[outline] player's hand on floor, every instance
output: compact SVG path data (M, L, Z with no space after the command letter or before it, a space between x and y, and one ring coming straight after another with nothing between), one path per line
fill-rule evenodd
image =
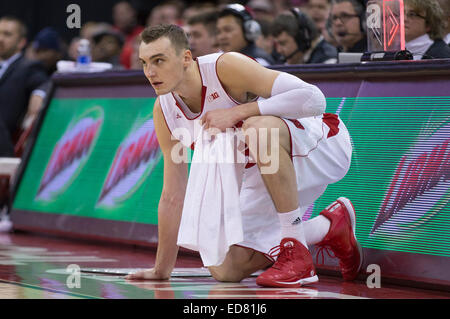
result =
M150 269L139 271L135 273L125 276L125 279L130 280L168 280L170 277L170 275L168 276L157 273L153 267L152 269Z

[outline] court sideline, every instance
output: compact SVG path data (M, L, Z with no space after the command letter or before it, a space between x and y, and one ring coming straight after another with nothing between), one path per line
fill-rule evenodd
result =
M12 233L0 235L0 299L148 299L318 299L355 299L366 298L399 299L434 299L441 298L450 299L450 293L446 292L403 287L381 283L381 288L368 288L364 281L344 282L341 278L321 275L317 284L296 289L274 288L263 288L256 286L255 277L246 279L240 283L220 283L214 280L202 266L200 259L195 256L180 254L171 281L126 281L119 273L152 266L155 259L155 253L153 249L109 243L96 243L70 239L64 239L27 233Z

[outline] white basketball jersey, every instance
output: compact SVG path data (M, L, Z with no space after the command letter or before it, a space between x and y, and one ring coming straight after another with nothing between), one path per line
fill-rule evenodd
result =
M216 70L216 63L218 59L223 53L217 53L198 57L196 61L199 67L202 83L202 99L201 112L196 114L192 112L178 95L174 93L170 93L159 96L160 105L168 127L172 134L176 129L183 128L188 130L190 134L183 134L184 137L189 135L190 139L181 141L186 147L191 147L196 138L195 134L199 131L194 129L194 123L201 118L202 115L209 111L217 109L229 108L234 106L240 104L227 94L218 78Z
M340 180L346 173L350 165L351 153L351 144L349 135L344 124L337 115L327 113L319 116L297 119L282 119L289 130L291 145L291 156L296 174L300 207L303 212L323 193L327 185ZM281 241L281 234L277 211L261 177L258 167L253 163L244 170L243 182L240 194L240 204L244 233L244 241L238 245L266 253ZM240 104L227 94L219 80L216 70L216 62L222 53L197 57L202 83L202 98L201 113L193 114L180 97L173 93L158 96L166 123L173 136L177 139L178 135L173 133L178 129L185 130L187 134L183 134L184 139L179 141L187 147L192 147L200 131L196 126L202 115L211 110L231 107Z
M159 96L160 103L165 120L168 127L174 137L181 140L180 141L184 146L193 148L193 144L196 139L199 132L199 127L195 128L195 124L199 125L198 121L202 115L209 111L222 108L229 108L241 104L233 99L224 89L217 75L216 63L218 59L223 53L216 53L199 57L195 60L199 67L202 83L202 99L201 112L196 114L192 112L178 95L174 93L170 93ZM292 152L297 156L304 156L317 146L318 141L323 138L323 127L322 115L318 116L294 120L301 127L301 132L295 132L306 137L297 148L296 152ZM178 129L188 130L182 134L173 134Z

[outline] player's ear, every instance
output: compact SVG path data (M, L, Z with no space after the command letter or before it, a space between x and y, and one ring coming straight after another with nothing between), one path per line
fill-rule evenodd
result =
M183 55L183 61L186 67L187 65L188 67L188 64L192 61L193 57L192 58L192 53L189 49L185 49Z

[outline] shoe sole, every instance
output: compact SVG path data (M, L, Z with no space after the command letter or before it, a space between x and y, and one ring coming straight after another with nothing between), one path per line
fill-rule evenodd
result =
M296 281L292 282L273 281L257 280L256 283L261 286L267 287L288 288L297 288L301 287L305 285L312 284L318 282L319 280L317 275L314 276L300 279Z
M362 267L363 261L363 253L362 248L357 239L356 236L355 232L356 228L356 217L355 210L352 203L351 202L348 198L344 197L341 197L336 200L345 206L351 221L352 230L355 241L356 242L360 257L360 263L357 270L357 273L359 273Z

